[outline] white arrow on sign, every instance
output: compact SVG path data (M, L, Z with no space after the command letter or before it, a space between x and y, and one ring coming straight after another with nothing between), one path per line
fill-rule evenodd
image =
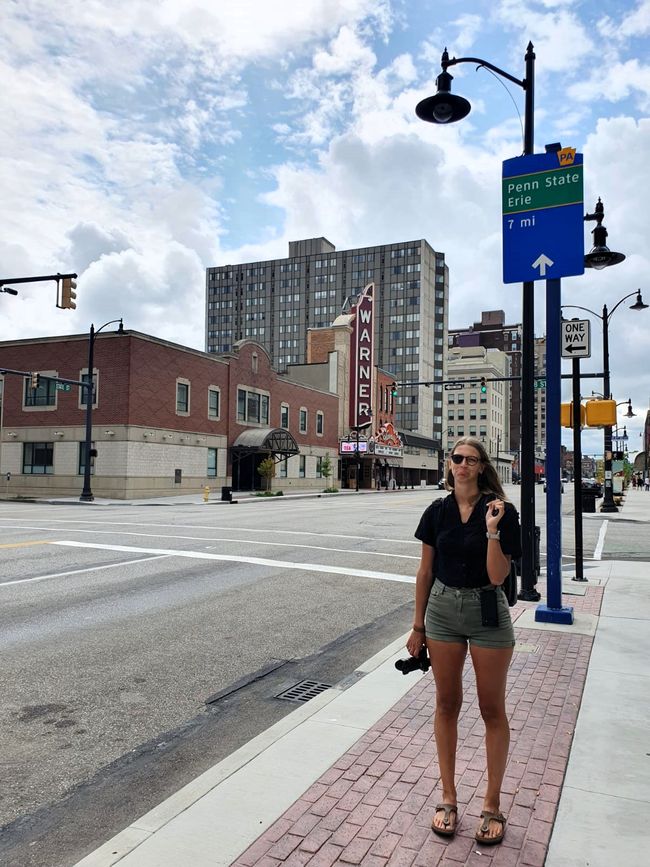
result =
M540 277L544 277L546 274L546 269L554 264L553 260L552 260L542 253L532 264L532 268L539 268Z

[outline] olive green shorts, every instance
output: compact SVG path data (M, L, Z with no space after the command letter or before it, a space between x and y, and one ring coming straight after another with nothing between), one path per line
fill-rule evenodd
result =
M495 628L482 626L479 588L452 588L436 579L431 590L425 618L426 637L431 640L466 643L480 647L497 648L509 648L515 646L515 637L507 599L501 588L496 588L497 603L499 626Z

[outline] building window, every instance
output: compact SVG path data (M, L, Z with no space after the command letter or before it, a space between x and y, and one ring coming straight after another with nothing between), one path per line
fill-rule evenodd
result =
M217 475L217 448L207 448L207 477L211 478L215 478Z
M300 455L299 460L299 478L305 478L306 474L306 455Z
M324 429L324 415L322 411L318 411L316 415L316 431L317 435L323 435Z
M299 422L299 429L300 433L307 434L307 426L308 418L307 409L301 407L300 411Z
M252 356L252 372L254 373L258 373L258 357L257 353L253 353Z
M287 479L288 473L288 459L285 459L279 462L278 467L278 477Z
M214 420L218 420L220 415L220 390L217 388L208 388L208 418Z
M176 414L189 415L190 397L190 387L189 382L177 380L176 385Z
M85 441L79 443L78 458L78 475L85 475L85 469L86 447ZM91 441L91 451L90 474L94 476L95 468L94 454L95 448L95 443Z
M36 390L31 388L29 378L25 378L24 403L24 407L54 407L56 404L56 385L55 381L51 380L40 379L39 387Z
M269 395L256 392L238 388L237 413L237 421L256 424L264 424L268 425L269 417Z
M280 427L287 429L289 428L289 407L286 403L281 405L280 420Z
M322 469L322 467L323 457L317 457L316 466L316 477L319 478L323 478Z
M49 442L32 442L23 444L23 474L53 474L53 443Z

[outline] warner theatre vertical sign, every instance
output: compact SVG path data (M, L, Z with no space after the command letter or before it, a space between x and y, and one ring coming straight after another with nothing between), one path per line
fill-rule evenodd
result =
M352 337L353 347L353 358L355 363L351 365L351 400L350 415L353 427L362 428L371 424L372 420L372 383L374 350L373 341L373 311L375 286L372 282L366 286L359 298L357 304Z

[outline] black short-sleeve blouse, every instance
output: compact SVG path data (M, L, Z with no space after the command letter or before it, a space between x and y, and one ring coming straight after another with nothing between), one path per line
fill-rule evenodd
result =
M434 501L424 512L415 533L416 538L435 549L434 575L447 586L463 588L483 586L490 583L486 567L487 545L485 515L488 503L495 495L482 495L475 505L467 522L463 524L457 503L453 493L441 501ZM504 514L499 523L500 541L502 552L516 559L521 556L520 524L517 511L512 504L506 502Z

